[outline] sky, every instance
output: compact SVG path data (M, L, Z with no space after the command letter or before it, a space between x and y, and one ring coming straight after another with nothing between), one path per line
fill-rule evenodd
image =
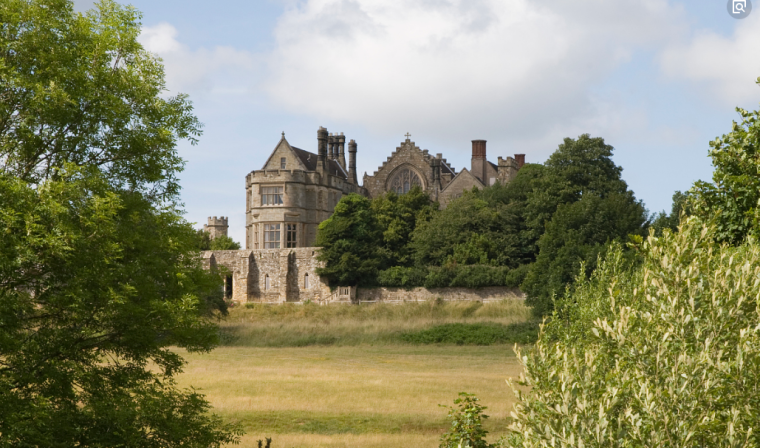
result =
M372 174L409 133L418 147L444 155L457 171L470 166L471 140L486 139L489 161L523 152L528 163L543 163L565 138L588 133L615 147L613 159L623 170L622 177L650 211L670 210L673 192L688 190L696 179L710 180L709 142L731 130L732 121L740 120L735 107L756 110L760 101L760 8L739 21L729 14L726 0L398 0L134 0L130 4L143 13L140 43L165 61L168 95L187 93L205 130L198 145L180 142L179 152L187 164L180 176L186 218L200 228L210 216L228 216L232 239L245 241L245 175L261 168L284 132L290 144L316 153L316 130L321 126L358 141L357 172ZM79 12L94 6L91 0L74 0Z

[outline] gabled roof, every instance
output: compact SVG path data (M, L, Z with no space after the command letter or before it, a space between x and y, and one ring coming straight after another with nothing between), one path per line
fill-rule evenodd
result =
M295 147L289 144L283 135L270 156L265 163L264 168L268 165L269 161L283 142L287 145L287 146L296 156L303 165L307 171L316 171L318 158L317 154ZM348 174L338 162L334 160L327 160L326 167L329 174L340 177L344 179L348 179Z
M485 186L482 181L470 172L467 168L463 168L446 186L441 190L441 194L447 191L451 186L455 184L455 181L461 177L469 177L475 180L483 189Z
M297 155L308 171L317 171L317 165L318 155L296 147L291 147L293 151ZM337 176L346 179L348 178L348 174L338 162L334 160L327 160L326 167L329 174Z

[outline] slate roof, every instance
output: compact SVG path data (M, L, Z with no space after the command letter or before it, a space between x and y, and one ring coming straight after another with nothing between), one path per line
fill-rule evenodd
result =
M297 155L308 171L316 171L318 155L296 147L291 146L296 155ZM327 160L326 168L329 174L348 179L347 173L337 161L333 160Z

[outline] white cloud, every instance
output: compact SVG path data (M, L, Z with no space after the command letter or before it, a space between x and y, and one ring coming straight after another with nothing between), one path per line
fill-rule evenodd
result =
M161 57L164 62L167 86L170 92L175 93L179 92L190 93L194 96L210 93L217 95L240 95L250 94L253 90L251 82L254 73L259 69L255 58L251 53L228 46L218 46L212 49L202 48L191 50L179 42L177 29L169 23L164 22L154 26L143 28L138 40L147 50Z
M285 109L341 122L355 123L382 134L409 130L437 135L444 138L479 135L487 137L510 135L510 139L536 142L587 131L593 132L621 119L609 116L618 110L615 104L595 97L592 90L629 59L634 51L654 48L684 30L682 10L669 6L667 0L635 0L614 3L607 0L548 1L508 0L418 0L398 2L379 0L309 0L286 11L275 28L276 47L270 56L267 89L273 100Z
M669 77L689 80L703 84L714 98L727 105L746 104L749 99L754 104L760 96L760 90L754 83L760 75L760 14L752 14L739 22L732 36L726 37L710 31L698 32L689 42L670 45L661 55L661 63L663 70Z

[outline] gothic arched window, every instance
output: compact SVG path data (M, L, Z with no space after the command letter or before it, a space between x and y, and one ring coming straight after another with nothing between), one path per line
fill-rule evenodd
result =
M412 187L417 186L422 187L422 183L418 174L413 170L409 168L402 168L395 173L388 184L389 186L389 190L397 193L398 194L403 194L408 192Z

